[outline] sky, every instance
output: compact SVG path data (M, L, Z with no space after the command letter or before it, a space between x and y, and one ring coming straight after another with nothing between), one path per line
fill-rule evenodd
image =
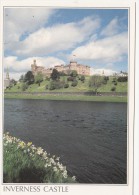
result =
M36 58L37 65L46 67L47 68L61 64L68 65L70 60L74 59L80 64L89 65L91 68L91 74L101 73L103 71L108 75L115 72L128 71L128 9L51 9L46 7L26 8L21 7L16 8L5 8L4 13L4 71L9 67L10 78L19 79L22 74L24 74L31 69L31 65Z

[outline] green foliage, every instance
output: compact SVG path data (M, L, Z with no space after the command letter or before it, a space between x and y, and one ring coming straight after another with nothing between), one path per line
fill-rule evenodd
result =
M85 80L85 76L83 75L81 75L80 79L83 83Z
M68 88L69 86L69 84L67 82L65 85L64 83L64 88Z
M67 172L66 167L61 164L58 157L52 156L45 151L40 147L36 147L30 142L26 143L14 137L7 135L9 134L4 134L3 140L4 148L3 146L4 151L3 156L3 175L4 183L75 183L75 177L70 177Z
M126 76L122 77L118 77L117 81L120 82L127 82L128 81L128 77Z
M13 87L14 86L17 84L17 80L16 82L13 78L12 80L11 78L10 83Z
M116 87L114 85L111 89L111 91L116 91Z
M78 85L78 81L76 80L74 80L71 84L72 87L74 87Z
M57 80L59 81L52 81L51 80L49 89L51 90L63 88L65 84L65 82L63 81Z
M42 73L38 73L35 77L35 83L37 83L40 87L40 83L43 81L43 77Z
M26 83L22 83L21 88L22 91L26 91L24 90L28 89L28 84Z
M19 79L20 82L24 82L24 75L21 75Z
M72 77L76 77L78 74L76 70L72 70L74 71L71 71L70 76Z
M89 83L89 87L91 87L95 89L95 91L96 93L98 89L103 83L104 85L104 77L97 75L93 75L95 76L90 77Z
M33 71L29 71L25 74L24 81L25 82L29 85L33 84L34 82L34 76L32 72Z
M58 71L55 69L54 68L51 74L51 79L55 81L55 80L59 80L60 76Z
M70 76L67 78L67 81L74 81L74 77Z

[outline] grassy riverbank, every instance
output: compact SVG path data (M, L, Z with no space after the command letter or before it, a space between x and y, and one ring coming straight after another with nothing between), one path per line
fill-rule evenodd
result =
M49 94L45 95L41 94L41 95L23 94L14 94L10 93L12 94L6 94L5 93L4 98L23 99L36 99L53 100L61 100L65 101L63 100L76 101L86 101L103 102L127 102L127 97L125 96L95 96L79 95L55 95Z

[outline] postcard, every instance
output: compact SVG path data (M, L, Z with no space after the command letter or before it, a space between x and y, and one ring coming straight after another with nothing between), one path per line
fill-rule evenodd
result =
M19 193L24 194L63 194L74 195L72 194L105 195L136 195L134 190L135 158L135 127L136 112L135 103L135 80L136 39L135 27L136 17L136 6L135 2L127 1L102 2L64 1L12 1L3 0L1 4L1 76L1 151L1 192L6 195Z

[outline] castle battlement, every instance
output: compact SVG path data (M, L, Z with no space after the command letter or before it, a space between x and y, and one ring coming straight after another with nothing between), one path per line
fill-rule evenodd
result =
M35 61L34 59L33 64L31 64L31 68L33 75L37 75L38 73L42 73L44 76L49 77L50 77L51 73L52 73L53 69L55 69L59 72L62 72L66 74L70 71L74 71L72 70L78 71L76 72L80 75L86 75L84 76L90 75L90 66L79 64L75 61L69 61L71 62L67 65L62 65L64 64L58 65L56 65L52 68L47 68L47 69L42 66L38 66L36 62L36 59Z

